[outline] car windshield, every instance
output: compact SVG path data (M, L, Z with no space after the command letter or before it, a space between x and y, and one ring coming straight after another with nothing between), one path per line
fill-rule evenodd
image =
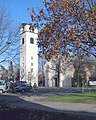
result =
M0 85L4 85L5 83L4 79L3 81L2 79L0 82Z

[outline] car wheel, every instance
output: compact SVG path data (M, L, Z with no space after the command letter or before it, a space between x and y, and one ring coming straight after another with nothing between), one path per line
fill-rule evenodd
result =
M3 93L3 90L0 90L0 93Z
M22 92L25 92L25 90L22 90Z

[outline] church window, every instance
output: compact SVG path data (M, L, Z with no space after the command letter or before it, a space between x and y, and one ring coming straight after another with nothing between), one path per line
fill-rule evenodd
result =
M33 60L33 57L31 55L31 60Z
M31 63L31 66L33 66L33 63Z
M34 44L34 38L30 38L30 43L33 44Z
M32 25L31 24L29 28L30 32L33 32L34 34L34 29Z
M33 68L32 67L31 72L33 72Z
M23 68L24 67L24 63L22 63Z
M24 38L22 38L22 46L24 43Z

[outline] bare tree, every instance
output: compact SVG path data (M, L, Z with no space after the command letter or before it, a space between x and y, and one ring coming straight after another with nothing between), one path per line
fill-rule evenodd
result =
M13 64L11 60L8 67L8 79L11 80L9 81L14 80L14 73Z
M14 72L14 79L15 81L19 81L20 79L20 69L21 68L17 67Z
M18 55L19 51L18 50L20 49L16 49L19 47L19 42L18 39L19 41L19 36L18 32L19 33L18 29L14 27L16 25L13 25L11 18L10 20L10 15L7 10L6 8L2 7L0 7L0 63L5 62L10 60L12 61L14 57L16 57Z
M2 65L0 65L0 79L3 80L7 80L8 78L8 70Z

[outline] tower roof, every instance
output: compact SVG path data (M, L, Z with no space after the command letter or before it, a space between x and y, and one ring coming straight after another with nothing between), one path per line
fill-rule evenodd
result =
M32 23L23 23L20 25L21 27L27 25L32 25Z

